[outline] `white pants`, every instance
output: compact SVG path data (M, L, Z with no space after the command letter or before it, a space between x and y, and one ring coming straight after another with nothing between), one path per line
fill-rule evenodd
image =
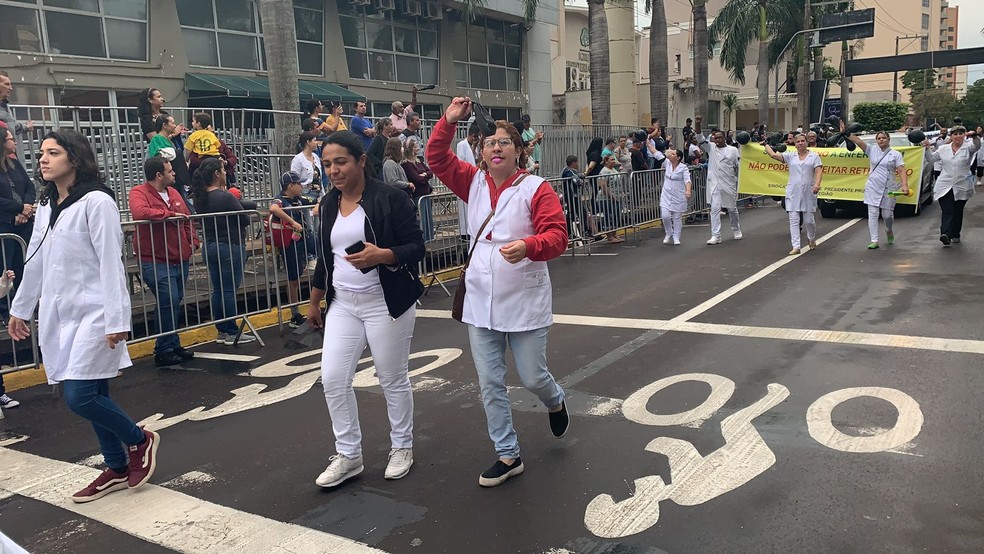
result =
M675 240L680 240L682 229L682 218L683 212L672 212L667 210L663 210L663 214L662 221L665 234L671 237Z
M891 232L893 228L894 216L894 210L889 208L880 208L879 206L867 205L868 213L868 225L870 237L870 242L875 243L879 243L879 227L878 225L879 213L884 220L887 232Z
M807 237L809 241L815 240L816 232L815 216L814 212L804 212L788 211L789 218L790 232L792 248L797 249L801 248L800 215L802 213L804 217L804 221L807 233Z
M361 457L361 434L356 397L352 384L358 362L368 342L379 381L386 401L391 430L391 448L412 448L413 400L411 384L408 375L408 363L416 313L414 305L395 320L390 316L382 294L360 294L337 290L324 321L326 330L322 358L322 381L335 439L336 452L350 458Z
M710 220L711 236L721 238L721 221L720 214L722 207L721 195L716 193L711 195ZM732 231L736 232L740 231L738 208L734 205L727 206Z

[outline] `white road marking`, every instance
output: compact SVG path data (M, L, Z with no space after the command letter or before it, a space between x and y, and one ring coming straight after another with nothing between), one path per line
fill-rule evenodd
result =
M136 491L120 491L92 503L76 504L70 500L70 495L92 481L100 472L94 469L12 450L0 448L0 490L37 500L100 522L138 538L179 552L200 553L262 552L284 554L302 552L318 552L348 554L378 554L382 551L347 538L289 523L281 522L208 502L159 486L148 484Z
M640 389L628 397L622 405L622 411L626 419L643 425L662 426L684 425L697 427L725 405L735 391L735 382L723 376L712 374L688 373L660 379ZM648 401L653 395L669 386L687 381L702 382L710 385L711 391L707 399L698 406L690 410L676 414L654 414L647 409Z
M767 266L758 272L693 308L676 317L671 321L688 321L730 298L755 283L763 279L782 267L794 261L811 249L807 246L800 255L792 256L787 256L782 259ZM854 219L817 239L818 246L857 223L861 219Z
M821 397L808 408L806 416L809 433L818 442L830 448L844 452L865 453L881 452L899 448L915 438L919 434L924 420L919 404L910 396L896 389L876 387L854 387L835 391ZM850 436L835 428L831 420L831 414L835 407L848 400L861 397L870 397L882 399L894 405L898 413L897 421L894 427L872 436Z
M984 354L984 340L940 338L860 332L764 327L691 322L683 321L573 315L554 315L555 324L629 329L670 331L752 338L774 339L807 342L815 342L862 346L875 346L932 351ZM450 319L450 311L434 310L418 310L418 317Z
M201 352L195 351L195 359L207 359L224 361L247 362L251 362L260 359L260 356L234 354L207 352Z
M691 442L669 437L657 437L646 446L646 450L667 457L671 476L670 484L666 484L660 475L651 475L634 480L634 494L618 503L608 494L597 495L586 507L584 521L586 528L595 535L605 538L618 538L643 532L658 523L660 512L659 501L672 500L679 505L692 506L704 503L744 485L774 465L776 457L751 421L776 406L790 395L788 389L780 384L768 384L766 395L755 403L725 418L720 425L725 445L705 456L701 455Z
M194 471L189 472L167 481L161 485L169 488L194 486L212 482L216 480L214 476L206 472Z

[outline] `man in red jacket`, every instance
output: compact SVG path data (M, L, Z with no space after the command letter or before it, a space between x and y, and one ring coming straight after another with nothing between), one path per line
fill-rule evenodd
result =
M175 175L170 162L159 156L147 158L144 164L146 182L133 188L129 194L129 205L135 221L150 221L136 226L136 242L142 278L157 299L157 319L159 336L155 345L155 363L158 367L174 365L193 357L193 353L182 347L175 331L177 324L179 307L183 298L185 284L189 275L189 260L200 244L189 219L190 211L180 193L174 187Z

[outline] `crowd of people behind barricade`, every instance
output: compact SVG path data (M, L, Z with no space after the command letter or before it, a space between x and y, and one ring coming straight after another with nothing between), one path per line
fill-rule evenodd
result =
M740 144L761 142L767 155L789 167L785 196L793 255L802 254L800 223L805 224L809 249L817 248L814 214L823 173L821 158L809 148L833 139L829 128L770 136L760 124L750 133L702 129L702 116L689 119L677 139L654 117L651 127L618 137L594 137L586 149L583 172L577 154L568 155L558 190L540 176L544 135L525 115L517 122L495 121L469 98L454 98L425 144L414 89L411 103L393 102L391 115L372 124L361 101L348 125L340 102L307 102L296 151L269 211L267 235L287 273L290 327L325 328L320 372L336 445L316 485L333 488L364 471L362 438L352 378L368 345L387 405L391 443L384 478L403 479L413 466L413 395L408 370L417 301L425 290L417 270L436 231L427 199L435 176L459 199L460 233L469 243L451 317L465 324L496 461L477 478L482 487L495 487L524 471L506 383L508 349L523 385L543 403L551 436L563 438L571 425L564 392L547 367L547 339L552 322L552 291L547 262L563 254L583 221L592 237L622 242L616 231L627 226L625 200L635 172L662 170L658 199L666 244L681 245L683 219L695 192L692 167L706 168L706 201L710 206L710 246L722 243L721 214L727 211L734 240L743 239L737 205ZM28 241L27 262L4 249L5 271L0 276L0 294L19 279L20 289L9 304L0 304L12 339L26 340L37 308L39 341L49 382L63 384L67 407L93 425L107 469L71 499L88 503L115 491L145 485L156 469L159 434L140 428L109 396L109 382L131 363L126 347L133 319L122 258L124 239L115 193L106 186L88 139L76 131L48 131L40 146L37 190L14 155L14 136L31 127L11 119L6 103L11 87L9 77L0 71L0 121L4 147L0 161L0 230ZM211 314L218 344L235 345L258 340L237 324L237 292L243 283L250 214L257 206L237 192L235 173L236 157L204 111L193 114L190 133L166 111L161 91L149 87L140 94L141 130L146 140L145 181L129 190L140 276L156 300L155 365L168 368L194 357L176 335L189 269L199 250L211 284ZM944 212L940 239L946 246L959 241L964 206L973 193L972 161L980 148L980 134L956 126L948 131L952 138L929 153L941 166L934 193ZM875 223L871 241L877 249L878 217L885 218L889 243L894 242L891 214L893 192L909 193L901 155L891 150L887 133L880 132L875 145L866 145L841 122L838 134L865 153L871 164L864 200ZM305 315L299 279L312 270ZM18 405L3 390L0 376L0 408ZM467 137L454 144L458 123L468 124Z

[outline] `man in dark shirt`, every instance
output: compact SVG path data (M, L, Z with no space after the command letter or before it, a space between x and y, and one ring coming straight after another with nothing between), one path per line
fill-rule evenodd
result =
M689 144L691 140L693 133L693 129L692 127L693 121L691 118L687 118L685 127L683 128L682 133L684 140L684 144Z

